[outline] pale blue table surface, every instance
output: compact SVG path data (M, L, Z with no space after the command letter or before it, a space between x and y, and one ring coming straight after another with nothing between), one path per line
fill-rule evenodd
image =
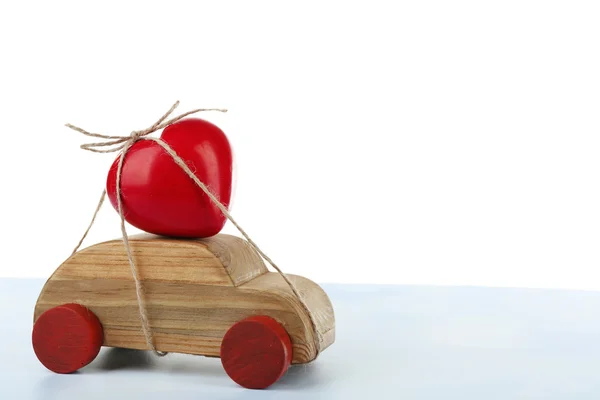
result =
M600 293L548 290L392 286L322 285L332 300L335 309L337 334L336 342L311 365L294 367L276 384L267 390L253 391L238 387L224 374L219 359L173 354L159 359L146 352L104 349L92 364L72 375L55 375L41 366L31 350L32 310L44 280L0 279L0 400L58 399L65 400L170 399L174 400L205 399L453 399L461 400L526 399L600 399Z

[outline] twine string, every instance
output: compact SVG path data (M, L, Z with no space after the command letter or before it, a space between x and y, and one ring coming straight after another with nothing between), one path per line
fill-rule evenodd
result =
M208 188L192 171L179 155L165 142L161 139L148 136L152 133L159 130L192 114L203 111L213 111L228 112L224 109L195 109L165 121L179 105L178 100L163 116L147 129L132 132L127 136L117 136L92 133L71 124L66 124L67 127L90 137L103 139L106 141L82 144L80 147L85 150L97 153L109 153L121 151L116 177L116 194L121 225L121 231L124 245L135 285L143 334L150 349L158 356L166 356L167 352L157 351L148 319L148 315L145 302L144 289L136 264L133 258L128 236L125 226L125 220L122 205L121 179L123 163L127 152L136 141L143 140L151 140L159 144L172 159L209 198L230 222L234 225L247 241L281 276L297 298L309 317L312 329L316 333L315 342L315 349L317 356L323 338L317 327L314 316L294 284L270 258L257 245L234 219L227 209ZM75 254L82 244L94 223L106 196L106 189L104 189L89 225L72 254Z

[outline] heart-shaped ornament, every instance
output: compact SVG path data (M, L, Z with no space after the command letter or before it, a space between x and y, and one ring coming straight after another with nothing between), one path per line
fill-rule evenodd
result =
M132 145L126 153L121 172L121 198L125 221L146 232L164 236L198 238L214 236L225 226L226 218L210 199L159 144L153 140L139 140ZM196 118L187 118L165 127L160 138L171 147L226 208L229 208L232 195L233 175L233 154L229 141L222 130L210 122ZM113 163L107 176L107 193L112 206L118 211L116 184L119 156Z

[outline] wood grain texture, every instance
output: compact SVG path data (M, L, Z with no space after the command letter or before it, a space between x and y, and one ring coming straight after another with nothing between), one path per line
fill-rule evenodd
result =
M292 363L308 363L316 357L315 336L309 317L281 276L268 271L263 261L243 239L234 236L222 234L206 239L178 239L142 234L130 238L133 256L144 284L147 313L157 349L162 351L219 357L222 337L235 323L254 315L266 315L278 321L289 334L293 349ZM34 311L34 322L45 310L67 303L77 303L89 308L99 319L104 327L104 346L138 349L148 349L142 333L135 287L122 241L115 240L94 245L80 251L65 261L48 280L39 297ZM326 293L315 283L303 277L287 275L295 284L314 315L317 328L324 340L318 345L321 352L334 342L335 334L333 308Z
M233 325L224 336L221 346L221 360L225 371L232 380L242 386L249 389L265 389L279 380L289 368L292 358L292 347L290 338L285 329L276 321L269 317L260 315L247 318Z
M83 306L76 304L65 304L50 309L45 312L37 319L32 332L32 342L34 351L38 359L45 367L54 372L65 374L74 372L87 365L98 355L103 339L102 327L97 317Z

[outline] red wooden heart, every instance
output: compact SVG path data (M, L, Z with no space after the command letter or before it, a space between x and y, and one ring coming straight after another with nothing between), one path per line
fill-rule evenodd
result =
M181 237L207 237L215 235L223 228L226 218L210 199L173 160L159 144L151 140L141 140L134 143L126 153L121 176L121 197L125 220L141 230L158 235ZM233 156L229 141L221 129L211 123L201 119L189 118L172 124L164 129L161 137L186 163L194 173L224 205L228 209L231 200L233 171ZM120 155L113 163L107 176L107 194L112 205L118 211L116 192L116 176Z

